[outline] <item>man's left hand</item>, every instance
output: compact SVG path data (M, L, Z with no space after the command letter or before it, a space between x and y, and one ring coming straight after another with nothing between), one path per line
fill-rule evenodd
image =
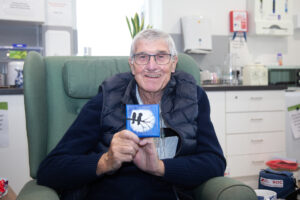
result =
M133 160L133 161L137 167L146 172L157 176L163 176L165 171L164 164L158 157L156 149L153 138L144 138L140 140L139 145L138 151L135 156Z

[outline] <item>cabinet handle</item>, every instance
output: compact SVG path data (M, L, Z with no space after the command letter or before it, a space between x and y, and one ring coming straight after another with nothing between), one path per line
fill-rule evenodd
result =
M264 160L256 160L251 162L254 164L260 164L264 163Z
M249 120L254 121L262 121L264 119L262 118L252 118Z
M251 139L251 142L254 143L263 142L265 140L263 139Z
M251 100L262 100L264 98L262 97L250 97Z

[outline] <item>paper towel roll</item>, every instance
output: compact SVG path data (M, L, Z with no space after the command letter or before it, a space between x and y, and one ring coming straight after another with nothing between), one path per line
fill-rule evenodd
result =
M23 69L24 61L12 61L8 63L7 76L6 80L7 82L6 84L9 86L14 86L15 84L15 79L16 79L18 74L17 70L21 70Z

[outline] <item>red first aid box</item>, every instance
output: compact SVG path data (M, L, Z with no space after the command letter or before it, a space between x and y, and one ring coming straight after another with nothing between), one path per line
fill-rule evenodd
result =
M248 16L247 11L230 11L230 32L247 32L248 30Z

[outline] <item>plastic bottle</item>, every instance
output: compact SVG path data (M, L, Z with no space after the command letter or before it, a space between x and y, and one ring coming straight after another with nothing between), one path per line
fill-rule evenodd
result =
M282 53L278 53L277 56L277 61L279 66L282 66L283 64L283 62Z

